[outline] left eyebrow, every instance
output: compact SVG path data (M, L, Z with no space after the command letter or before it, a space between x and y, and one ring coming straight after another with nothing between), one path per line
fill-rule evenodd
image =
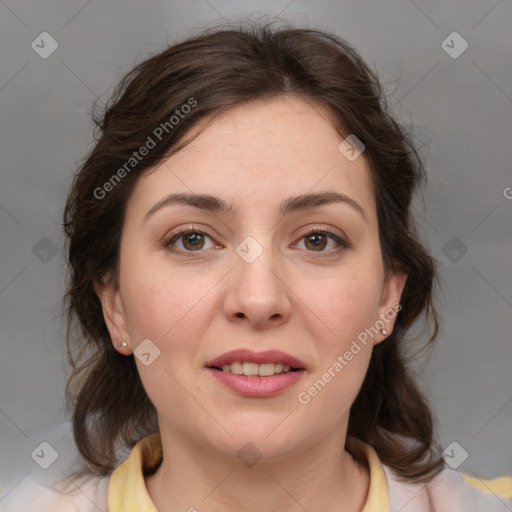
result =
M153 206L145 215L144 222L157 211L164 207L179 204L189 205L210 212L227 214L231 216L237 215L239 209L219 197L207 194L185 193L171 194L164 197ZM336 203L346 204L358 212L367 223L368 221L363 209L359 204L348 196L338 192L328 191L320 193L309 193L291 197L282 202L279 208L279 213L281 217L294 212L307 210L324 205Z
M344 194L332 191L327 192L302 194L298 196L290 197L281 204L280 209L280 215L283 216L298 211L311 209L319 206L337 203L345 204L351 207L359 213L367 223L368 221L363 209L355 200Z

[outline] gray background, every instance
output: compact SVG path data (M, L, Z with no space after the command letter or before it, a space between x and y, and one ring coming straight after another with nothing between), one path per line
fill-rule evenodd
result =
M458 470L485 478L512 473L512 286L511 261L512 163L512 60L511 1L294 1L286 0L230 2L226 0L163 1L28 1L0 0L0 60L1 172L0 211L3 242L0 247L1 358L0 363L0 500L24 480L51 480L65 473L75 453L62 399L67 370L60 305L65 275L62 234L59 225L66 192L77 162L92 144L90 109L96 95L104 101L123 74L150 53L190 34L191 30L223 19L233 20L250 15L280 16L299 25L334 31L354 45L378 72L397 119L412 128L417 138L429 145L424 151L430 178L424 204L418 203L418 220L422 236L440 263L444 294L439 296L439 309L444 321L434 355L415 363L419 377L436 411L443 448L455 441L469 454ZM41 469L30 456L42 441L50 442L60 456L48 470ZM45 60L30 45L45 30L58 42L58 49ZM455 30L470 46L457 58L450 57L441 44ZM463 459L462 448L455 446L451 459ZM461 48L459 42L448 40L453 52Z

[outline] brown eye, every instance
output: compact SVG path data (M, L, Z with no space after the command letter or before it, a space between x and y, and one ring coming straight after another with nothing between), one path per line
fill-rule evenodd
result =
M304 244L307 250L311 252L324 253L333 253L348 247L348 243L332 232L315 230L316 231L311 231L302 237L301 240L304 240ZM328 247L330 241L334 241L334 247Z
M315 233L305 237L305 245L310 249L315 250L323 250L327 245L327 238L325 234Z
M213 238L201 230L193 229L189 229L187 230L183 230L171 236L171 238L164 242L164 247L174 252L183 253L200 252L204 249L212 248L215 244L213 243L208 247L206 244L208 239L213 242Z
M194 232L186 235L182 235L183 241L183 246L188 250L193 250L202 249L204 245L204 235L199 233Z

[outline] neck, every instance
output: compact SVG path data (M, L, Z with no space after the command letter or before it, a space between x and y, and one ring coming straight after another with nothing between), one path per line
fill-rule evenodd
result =
M338 432L334 432L299 453L267 459L263 458L250 467L230 458L207 451L173 433L167 436L164 431L162 438L164 460L156 473L148 477L146 482L149 494L159 512L194 511L224 512L231 511L243 512L292 510L314 512L332 512L342 510L346 512L360 512L366 500L369 486L369 472L366 466L355 461L344 448L344 435L341 439Z

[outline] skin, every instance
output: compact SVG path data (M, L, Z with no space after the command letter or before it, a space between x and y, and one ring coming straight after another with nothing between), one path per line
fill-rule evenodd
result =
M375 201L368 165L363 155L351 162L337 149L343 138L335 130L326 110L317 104L291 98L256 101L233 109L217 118L195 141L140 178L127 205L121 243L119 285L95 283L115 349L128 357L143 340L150 339L161 353L148 367L135 358L144 387L157 410L165 460L157 472L146 480L149 494L160 512L195 509L199 511L256 510L361 511L368 493L369 471L344 449L350 406L354 401L366 374L373 345L386 340L380 331L306 406L298 402L297 393L307 390L348 349L355 338L399 302L407 275L401 272L386 274L381 257ZM296 385L271 398L246 398L221 385L204 366L208 360L239 347L260 351L276 348L300 358L308 371ZM238 210L235 216L204 211L187 204L163 207L144 221L145 214L170 192L208 193L232 202ZM290 196L335 190L348 196L363 208L364 217L353 207L338 202L278 217L278 206ZM177 239L173 252L163 244L178 227L192 227L208 232L195 251L188 236ZM236 247L250 235L263 247L263 253L250 264L237 254ZM262 458L249 469L235 455L249 441L262 453ZM329 237L320 237L320 249L308 240L307 231L328 228L349 243L346 249ZM393 330L394 318L385 323L388 336Z

